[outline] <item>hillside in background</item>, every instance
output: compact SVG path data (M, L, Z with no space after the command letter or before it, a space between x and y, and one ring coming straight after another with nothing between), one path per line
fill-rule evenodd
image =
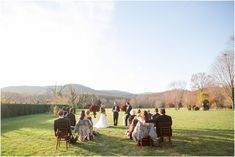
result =
M118 104L122 104L128 101L136 108L149 107L176 107L180 104L185 107L196 105L197 106L201 106L202 103L198 100L198 93L201 91L195 90L197 91L181 90L175 90L177 89L162 92L154 93L150 93L134 94L122 91L116 90L96 90L82 85L76 84L69 84L62 86L44 86L46 87L39 86L16 86L6 87L1 89L1 103L30 103L37 104L54 103L59 104L70 103L71 97L71 87L78 94L83 105L95 102L99 99L104 104L108 107L112 107L115 100ZM215 88L208 88L204 90L208 95L208 99L211 104L211 106L216 107L231 106L231 102L224 92L222 88L217 87ZM56 87L59 89L63 88L62 92L63 98L59 97L55 98L52 91Z
M135 96L134 94L123 91L115 90L96 90L86 86L78 84L67 84L63 86L63 87L63 93L67 93L69 92L71 87L76 90L76 92L80 94L83 93L93 94L98 95L102 95L122 97L130 97ZM51 90L52 89L56 87L54 86L8 86L10 87L5 87L1 89L1 92L4 93L15 93L22 94L37 95L41 95L50 94ZM62 86L58 86L59 88L62 87Z

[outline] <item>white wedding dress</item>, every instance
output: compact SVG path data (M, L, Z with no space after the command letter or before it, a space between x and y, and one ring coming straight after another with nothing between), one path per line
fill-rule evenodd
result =
M109 127L108 119L107 118L105 114L106 113L101 113L101 114L98 121L94 126L96 128L105 128Z

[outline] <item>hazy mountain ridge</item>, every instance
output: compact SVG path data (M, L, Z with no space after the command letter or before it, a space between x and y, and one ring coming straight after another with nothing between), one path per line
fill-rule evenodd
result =
M65 93L69 92L69 91L71 87L77 91L79 93L86 93L99 95L118 96L131 97L136 95L128 92L116 90L96 90L86 86L78 84L67 84L62 87L64 88L63 91ZM38 95L42 95L49 94L51 89L55 88L55 86L11 86L7 87L1 88L1 92L4 93L14 93L25 94ZM59 88L63 86L61 86L57 86Z
M112 107L115 100L118 104L122 104L129 100L134 108L139 108L146 107L144 108L162 107L165 105L164 107L175 107L175 104L179 104L179 102L182 102L183 106L186 107L189 105L195 105L200 106L202 102L199 102L198 97L199 90L194 91L174 89L161 92L157 92L153 93L152 92L146 93L134 94L123 91L113 90L96 90L82 85L76 84L68 84L63 87L63 95L64 95L63 99L54 99L52 92L51 93L50 88L55 88L55 86L44 86L46 87L38 86L16 86L6 87L1 89L1 99L0 97L1 102L10 104L11 103L17 103L21 104L23 103L32 104L36 104L59 103L59 104L63 103L67 103L69 96L71 87L76 90L79 95L80 93L87 94L95 94L97 98L101 100L107 107ZM218 105L213 102L218 101L216 97L225 99L222 101L223 105L228 107L231 106L230 100L221 88L208 88L204 90L209 94L209 99L214 107ZM59 90L61 86L57 86Z

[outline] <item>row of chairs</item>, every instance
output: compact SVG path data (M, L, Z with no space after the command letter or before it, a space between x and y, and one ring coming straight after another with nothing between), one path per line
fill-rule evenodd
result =
M167 138L170 144L172 144L171 138L172 134L172 129L170 124L165 122L161 122L158 127L159 131L159 135L158 135L160 139L161 142L165 141L164 140L164 138ZM67 143L66 144L66 148L67 150L70 145L69 141L69 137L68 134L58 134L57 139L56 148L57 150L59 146L60 148L60 143L63 142ZM138 141L137 145L142 147L143 146L153 146L153 140L149 137L145 137L147 138L144 138Z

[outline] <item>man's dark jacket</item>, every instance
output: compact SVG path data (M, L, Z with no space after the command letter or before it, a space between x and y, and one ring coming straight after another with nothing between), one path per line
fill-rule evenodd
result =
M130 104L129 107L128 105L125 113L128 115L130 115L130 111L132 110L132 106Z
M163 123L168 123L171 128L172 122L172 118L170 116L166 115L161 115L159 116L155 119L145 121L148 123L154 123L156 127L157 136L159 137L160 135L160 125L158 124ZM171 130L171 137L172 135L172 128Z
M70 112L70 113L65 117L69 119L70 123L71 126L75 126L76 124L76 119L74 114Z
M69 135L67 134L71 135L72 134L71 132L69 120L68 120L65 118L59 118L55 120L54 123L54 130L56 137L58 134L59 133L65 135Z
M155 119L159 116L161 115L158 113L155 114L151 116L153 117L150 119Z

